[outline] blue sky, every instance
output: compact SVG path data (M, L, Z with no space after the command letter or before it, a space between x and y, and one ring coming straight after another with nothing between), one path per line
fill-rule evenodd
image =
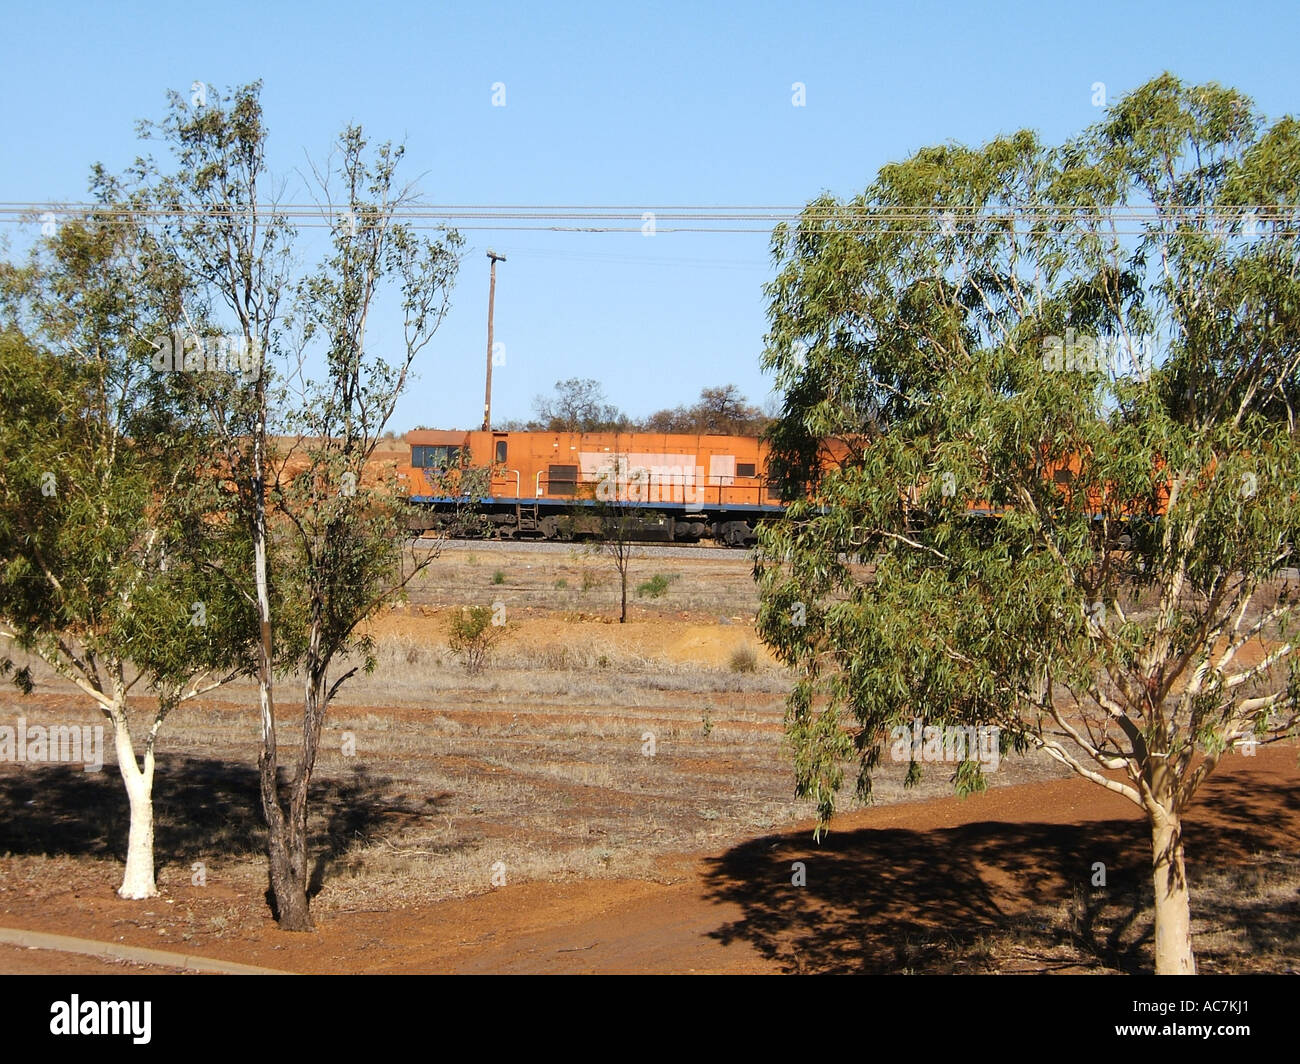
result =
M1296 111L1300 78L1294 56L1300 10L1296 4L980 3L518 4L158 3L10 5L0 43L0 93L8 106L0 132L0 201L81 201L92 161L120 171L137 153L136 120L162 117L168 88L187 92L196 79L224 88L261 78L274 169L289 180L286 199L299 201L306 158L322 159L343 124L357 121L376 139L406 141L407 173L431 204L734 205L800 205L824 190L850 196L868 184L879 167L924 145L949 140L976 142L1025 126L1058 140L1098 119L1091 86L1100 80L1112 99L1166 69L1188 81L1218 81L1244 90L1272 117ZM494 371L494 420L529 416L533 396L570 376L598 378L611 401L635 416L694 400L702 387L733 382L760 404L771 387L758 365L766 323L763 285L772 275L766 235L525 233L470 231L450 315L420 363L420 376L399 408L393 426L477 427L482 407L489 245L509 258L498 270L495 337L506 345L506 364ZM806 107L791 105L794 82L806 85ZM495 82L506 86L506 107L491 106ZM16 248L26 238L14 225L0 227Z

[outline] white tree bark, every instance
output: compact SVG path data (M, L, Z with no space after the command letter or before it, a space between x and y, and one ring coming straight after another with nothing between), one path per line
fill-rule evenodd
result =
M115 746L120 770L129 800L130 820L126 866L122 884L117 893L124 899L138 900L157 896L154 860L154 826L152 800L152 787L154 772L154 757L151 743L146 747L143 770L137 762L124 711L119 710L113 717Z
M1157 975L1195 975L1196 969L1190 927L1190 898L1186 876L1180 818L1161 809L1152 815L1154 901L1155 905L1155 969Z

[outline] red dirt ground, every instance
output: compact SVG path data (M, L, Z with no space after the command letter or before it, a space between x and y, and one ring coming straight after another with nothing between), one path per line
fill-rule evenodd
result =
M876 807L837 818L832 834L816 845L809 826L732 845L719 852L666 858L659 867L664 881L590 880L514 884L471 898L397 911L325 914L315 934L281 933L267 914L261 927L204 948L208 956L303 973L541 972L545 973L897 971L899 943L939 936L960 945L997 930L1010 917L1066 901L1100 860L1117 891L1146 881L1150 850L1144 820L1125 799L1074 779L996 788L980 796ZM1260 748L1257 757L1227 757L1188 815L1188 866L1222 866L1272 852L1294 853L1300 828L1300 775L1294 746ZM159 948L176 948L165 897L149 902L124 902L105 889L79 888L59 898L29 898L14 890L0 896L0 925ZM11 972L124 972L146 970L69 955L0 948L0 970ZM1051 965L1046 958L1025 957L1016 970L1097 970L1099 966ZM805 863L807 886L791 885L792 862ZM170 901L182 900L187 888L178 888Z

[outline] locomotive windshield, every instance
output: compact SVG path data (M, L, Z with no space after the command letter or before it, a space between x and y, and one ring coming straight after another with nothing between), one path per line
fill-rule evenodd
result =
M411 466L415 468L427 468L444 469L458 465L460 461L460 448L448 445L413 445Z

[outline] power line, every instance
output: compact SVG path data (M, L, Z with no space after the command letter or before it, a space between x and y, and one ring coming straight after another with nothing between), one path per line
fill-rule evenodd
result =
M1239 211L1296 208L1297 204L1276 203L1204 204L1067 204L1043 201L1027 201L1019 203L953 204L934 203L879 205L856 207L842 203L827 205L745 205L657 204L647 201L637 204L594 204L568 205L546 204L510 205L488 204L426 204L410 203L389 208L393 213L433 214L475 212L519 216L550 212L621 215L652 209L704 215L773 213L797 215L804 211L834 213L849 209L878 212L931 213L935 211L971 212L1017 210L1084 211L1124 210L1139 213L1157 213L1163 211L1197 212L1212 209ZM184 206L109 204L97 201L0 201L0 208L32 210L57 207L78 208L97 212L148 211L183 213L199 209ZM339 213L340 207L318 203L261 202L250 206L261 212ZM241 214L251 208L243 207L233 211Z
M169 206L154 204L121 205L86 202L9 202L0 202L0 223L50 225L74 218L130 218L146 224L255 217L304 229L334 230L343 224L355 229L369 219L434 231L629 234L771 235L776 225L835 236L959 237L994 235L1004 226L1012 236L1031 236L1031 231L1063 227L1103 228L1107 236L1142 236L1156 225L1196 225L1221 235L1255 236L1268 227L1286 224L1285 232L1294 236L1292 224L1300 214L1300 204L1168 205L1147 204L1067 205L1045 203L869 205L838 204L794 206L698 205L638 206L616 205L402 205L372 210L351 210L324 204L264 203L238 207ZM1228 230L1235 223L1243 227L1239 234Z
M354 217L359 225L369 216L397 220L579 221L641 221L652 215L656 220L710 222L835 220L856 215L886 221L928 221L950 217L959 221L1002 220L1019 217L1056 220L1094 217L1130 221L1165 217L1272 218L1300 210L1300 204L1263 203L1222 205L1088 204L1015 203L967 205L962 204L785 206L593 205L410 205L359 211L319 204L264 203L228 208L216 207L108 204L89 202L0 202L0 215L7 220L38 221L41 214L154 218L212 218L256 216L313 221L336 227Z

